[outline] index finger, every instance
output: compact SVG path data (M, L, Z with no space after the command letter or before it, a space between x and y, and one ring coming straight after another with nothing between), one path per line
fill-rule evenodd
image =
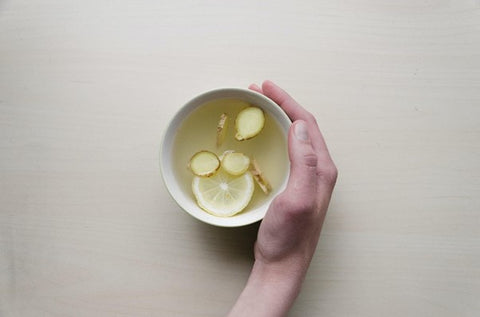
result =
M317 124L316 120L312 114L306 110L299 104L286 92L281 88L272 82L267 80L262 85L262 93L277 103L293 121L300 120L306 121L308 126L308 131L311 137L312 145L318 157L319 161L328 162L332 162L327 146Z

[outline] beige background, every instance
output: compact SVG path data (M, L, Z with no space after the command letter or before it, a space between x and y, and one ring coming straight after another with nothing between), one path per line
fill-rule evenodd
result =
M314 261L290 316L479 316L480 307L480 0L420 1L214 1L0 0L0 316L220 316L226 313L241 290L249 273L257 226L235 229L221 229L202 224L181 211L168 195L157 166L160 139L168 121L184 102L207 89L229 86L240 87L269 78L279 83L316 115L341 174Z

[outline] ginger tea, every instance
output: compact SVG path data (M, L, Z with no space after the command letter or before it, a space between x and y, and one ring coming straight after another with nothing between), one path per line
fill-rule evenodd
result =
M264 193L257 184L250 204L240 213L245 213L261 204L264 200L269 199L274 195L278 194L278 190L284 179L284 174L288 167L288 159L286 138L278 123L265 111L265 125L260 133L251 139L241 141L235 140L235 119L240 111L250 106L255 106L244 101L235 99L219 99L207 103L192 111L180 124L174 142L173 151L175 174L184 192L195 201L191 186L194 176L188 168L189 161L195 153L203 150L212 152L220 156L226 151L231 150L242 153L257 161L264 175L271 184L272 190L268 195ZM228 115L225 139L219 147L217 144L217 125L223 112Z

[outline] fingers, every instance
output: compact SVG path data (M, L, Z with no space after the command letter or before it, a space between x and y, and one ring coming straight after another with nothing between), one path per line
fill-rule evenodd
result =
M325 141L318 127L318 125L313 115L306 110L300 105L286 92L281 88L272 82L267 80L262 84L262 93L277 103L293 121L298 120L303 120L307 122L308 126L308 130L311 137L312 144L320 162L323 164L332 163Z
M286 92L281 88L272 82L268 80L262 84L262 90L264 94L278 104L287 114L293 121L301 119L304 120L310 120L313 119L308 117L313 116L308 112L301 106Z
M290 95L281 88L272 82L267 80L263 83L261 88L255 84L250 85L249 88L263 94L271 99L279 105L292 120L292 121L301 120L306 122L308 127L308 132L311 144L318 160L317 173L318 183L323 187L322 191L325 191L327 194L332 191L336 181L337 175L337 170L331 158L327 147L314 116L297 103Z
M251 84L248 88L251 90L255 91L259 93L263 94L263 92L261 88L260 86L259 88L259 86L255 84Z
M317 157L312 145L307 123L302 120L296 120L290 128L288 140L289 144L288 148L290 161L290 175L286 191L292 199L294 199L298 208L303 209L302 206L307 209L313 206L317 197L317 176L316 171L318 162Z

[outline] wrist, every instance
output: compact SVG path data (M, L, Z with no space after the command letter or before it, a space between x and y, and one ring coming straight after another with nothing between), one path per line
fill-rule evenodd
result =
M294 301L299 294L305 273L305 269L296 264L284 262L285 263L266 263L260 260L256 260L246 285L236 304L231 311L229 316L284 316L291 307Z
M285 296L286 293L291 294L298 295L302 283L306 272L303 265L296 263L293 261L271 262L267 262L257 259L254 264L252 270L249 280L250 282L250 279L258 285L267 288L280 292Z

